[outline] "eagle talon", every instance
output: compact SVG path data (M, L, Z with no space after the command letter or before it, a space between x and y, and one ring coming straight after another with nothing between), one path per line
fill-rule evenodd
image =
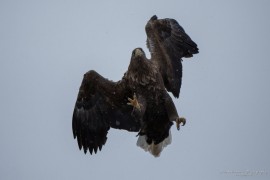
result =
M181 122L183 127L186 123L186 119L183 117L179 117L175 120L176 122L177 131L178 130L180 130L180 123L181 125Z
M135 93L134 92L133 99L129 98L128 99L129 102L126 104L133 106L133 107L139 109L137 110L141 111L141 105L139 103Z

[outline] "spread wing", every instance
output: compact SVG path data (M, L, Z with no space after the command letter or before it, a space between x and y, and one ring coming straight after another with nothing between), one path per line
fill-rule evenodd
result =
M101 150L102 146L106 143L108 130L112 127L114 128L137 132L140 128L140 124L131 116L132 108L129 106L127 106L127 94L125 86L125 82L121 81L117 82L113 82L106 79L94 71L90 71L85 74L81 85L79 91L73 114L72 126L74 138L77 138L79 149L83 148L85 153L89 150L92 155L93 150L96 153L98 149Z
M157 19L157 16L153 16L148 22L146 26L147 41L147 45L150 51L151 55L151 59L158 67L162 75L165 87L168 91L172 92L175 97L179 97L182 75L182 67L181 58L186 57L186 58L191 57L195 54L198 53L198 49L196 43L192 41L190 37L186 34L183 28L178 24L176 20L172 19Z

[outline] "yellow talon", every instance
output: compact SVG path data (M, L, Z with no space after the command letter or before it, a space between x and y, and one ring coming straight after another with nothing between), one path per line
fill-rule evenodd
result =
M182 127L183 126L186 124L186 119L183 117L178 117L176 120L176 124L177 130L180 130L180 124L183 123Z
M135 93L134 92L133 99L129 98L128 99L129 102L126 104L133 106L135 108L136 108L141 111L141 107L138 101Z

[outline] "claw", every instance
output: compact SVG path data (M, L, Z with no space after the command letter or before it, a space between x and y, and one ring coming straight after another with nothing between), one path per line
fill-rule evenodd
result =
M126 104L133 106L133 107L139 109L137 110L141 111L141 107L138 101L135 93L134 92L133 99L129 98L128 99L129 102Z
M186 119L183 117L178 117L176 120L176 124L177 130L180 130L180 123L181 125L181 122L183 127L186 123Z

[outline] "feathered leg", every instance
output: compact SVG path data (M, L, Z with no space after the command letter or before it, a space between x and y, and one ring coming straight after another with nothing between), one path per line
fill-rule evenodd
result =
M182 123L183 127L186 123L186 119L183 117L179 117L178 113L177 112L176 108L170 96L166 93L165 96L165 105L167 112L169 116L170 121L175 121L176 123L177 130L180 130L180 124Z

